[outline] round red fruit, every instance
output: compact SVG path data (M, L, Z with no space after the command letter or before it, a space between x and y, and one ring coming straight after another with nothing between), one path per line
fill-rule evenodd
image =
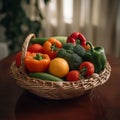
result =
M15 63L17 67L20 67L21 65L21 63L22 51L21 51L17 52L17 53L15 57ZM27 51L27 54L29 54L31 53Z
M78 81L80 78L80 72L77 70L72 70L67 74L66 79L68 81Z
M37 44L33 44L28 47L28 51L32 53L43 53L43 48L40 44L36 43Z
M81 63L79 67L79 70L82 76L87 77L91 76L94 72L95 68L94 69L94 64L88 61L84 61L86 62Z

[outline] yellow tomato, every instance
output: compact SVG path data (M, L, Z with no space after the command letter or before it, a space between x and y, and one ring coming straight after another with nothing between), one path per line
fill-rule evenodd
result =
M61 78L65 77L69 71L69 66L66 60L62 58L55 58L51 60L49 66L49 72L52 74Z

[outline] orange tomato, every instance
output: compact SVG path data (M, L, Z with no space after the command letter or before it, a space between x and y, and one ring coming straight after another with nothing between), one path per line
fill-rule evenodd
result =
M45 53L49 55L51 59L55 58L57 53L60 48L62 48L62 43L56 39L55 38L51 38L47 40L43 45L44 53Z
M66 60L62 58L55 58L51 60L49 66L49 72L54 75L61 78L65 77L68 73L69 71L69 66Z

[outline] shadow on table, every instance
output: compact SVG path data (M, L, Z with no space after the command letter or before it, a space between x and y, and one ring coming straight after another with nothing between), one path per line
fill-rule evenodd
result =
M36 96L32 94L27 91L24 91L22 95L20 97L16 105L15 116L16 114L16 120L39 120L37 119L44 120L67 120L67 119L71 120L75 119L73 120L95 120L93 119L101 120L101 116L102 118L104 115L104 111L102 108L100 101L93 100L97 98L95 97L96 96L91 94L93 94L94 91L87 93L86 94L81 96L77 98L66 100L50 100ZM92 95L92 97L90 96Z

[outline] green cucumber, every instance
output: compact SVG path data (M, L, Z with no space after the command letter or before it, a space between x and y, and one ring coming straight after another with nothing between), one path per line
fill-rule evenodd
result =
M45 41L46 41L50 38L52 37L43 37L41 38L35 38L31 39L31 42L34 43L38 43L42 45L43 45ZM63 45L66 43L67 37L68 36L51 36L53 37L60 41Z
M45 43L48 39L48 37L43 37L45 38L32 38L31 41L33 43L38 43L42 45L44 44L44 41Z
M40 79L50 81L54 81L57 82L62 81L64 80L60 78L55 76L48 73L41 73L37 72L39 73L30 73L29 76L31 77Z

